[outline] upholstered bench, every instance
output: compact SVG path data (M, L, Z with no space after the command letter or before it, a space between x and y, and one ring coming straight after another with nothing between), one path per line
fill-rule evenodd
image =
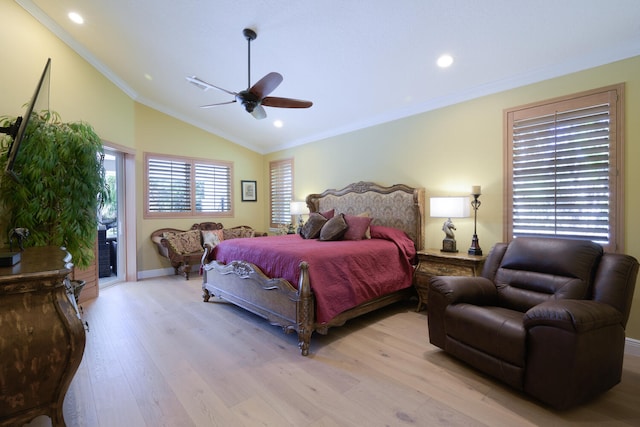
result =
M266 236L268 233L258 232L247 226L241 226L225 229L221 223L211 222L195 223L189 230L183 230L172 228L165 228L159 229L153 232L150 237L152 242L155 244L159 254L169 260L175 271L175 274L183 274L188 281L193 265L199 265L202 258L205 252L204 245L212 238L222 240L234 238L261 236Z

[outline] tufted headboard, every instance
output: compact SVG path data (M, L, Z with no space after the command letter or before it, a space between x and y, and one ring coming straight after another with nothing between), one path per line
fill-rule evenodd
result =
M423 249L425 239L424 224L424 218L425 192L424 188L415 188L400 184L385 187L371 182L360 181L349 185L341 190L330 189L318 194L307 195L306 202L310 212L323 212L334 209L336 213L355 215L366 213L373 218L372 225L388 226L403 230L414 242L418 251Z

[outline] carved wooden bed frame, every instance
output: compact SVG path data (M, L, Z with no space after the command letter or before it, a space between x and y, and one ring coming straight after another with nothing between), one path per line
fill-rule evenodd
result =
M279 278L269 278L254 264L243 261L234 261L225 265L214 260L203 266L203 298L206 303L213 296L228 301L260 316L266 319L272 324L282 327L286 333L297 331L300 351L303 356L308 356L311 336L314 331L323 334L327 333L330 327L343 325L347 320L407 298L413 294L413 288L409 287L365 302L341 313L326 323L319 324L315 323L315 303L308 272L308 264L303 261L300 265L301 273L297 289L287 280ZM367 211L373 219L372 225L395 227L404 231L414 241L417 250L422 250L424 243L424 216L425 192L423 188L414 188L401 184L385 187L369 182L358 182L339 190L331 189L319 194L312 194L306 197L306 202L311 212L324 212L335 208L335 213L342 213L356 215Z

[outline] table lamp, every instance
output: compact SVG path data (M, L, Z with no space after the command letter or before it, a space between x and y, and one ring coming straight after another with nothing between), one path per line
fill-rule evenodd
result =
M298 224L296 232L299 233L301 229L304 224L302 217L303 214L308 214L308 210L306 202L302 201L292 201L290 204L290 214L297 217L297 222Z
M443 225L442 229L445 234L442 244L441 252L458 252L454 233L455 227L450 218L457 218L468 217L470 213L470 205L467 197L430 197L430 216L436 218L447 218Z

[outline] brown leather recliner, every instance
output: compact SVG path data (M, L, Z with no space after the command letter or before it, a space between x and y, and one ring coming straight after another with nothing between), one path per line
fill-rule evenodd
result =
M520 237L509 243L496 244L487 258L481 277L463 277L443 276L431 278L428 294L429 341L452 355L557 409L567 408L584 402L616 385L621 379L625 340L625 328L629 315L638 269L638 260L628 255L603 253L602 247L590 241L565 239Z

